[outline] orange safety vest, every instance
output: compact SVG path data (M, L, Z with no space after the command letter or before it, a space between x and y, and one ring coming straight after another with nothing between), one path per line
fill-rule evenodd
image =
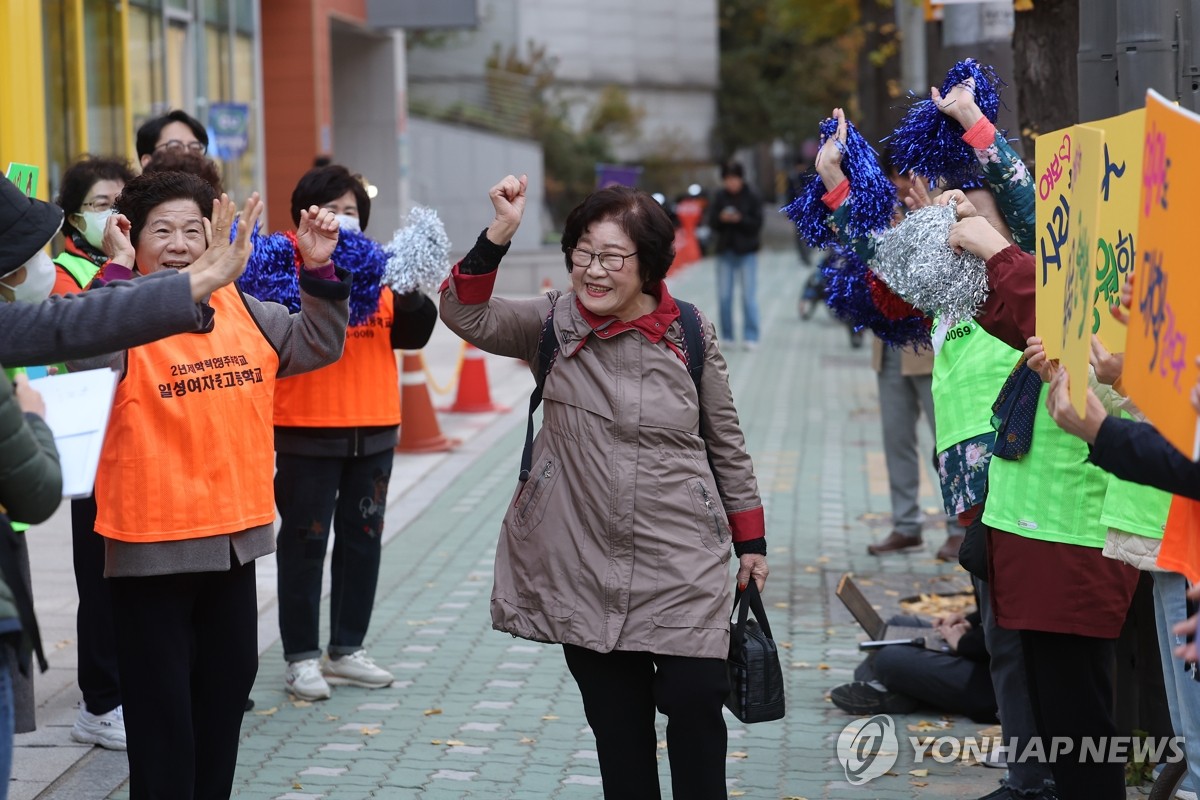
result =
M181 333L128 351L126 373L119 383L100 459L95 489L98 511L94 530L107 537L129 542L171 541L234 533L274 522L274 466L272 413L279 357L251 315L238 289L227 285L211 295L215 326L207 333Z
M399 425L401 420L399 386L396 359L391 343L391 331L394 321L393 292L387 287L382 289L377 312L363 323L348 328L342 357L338 361L314 371L280 380L276 390L274 419L277 426L339 428Z
M1200 583L1200 502L1179 496L1173 496L1157 563L1161 568L1184 575L1193 584Z

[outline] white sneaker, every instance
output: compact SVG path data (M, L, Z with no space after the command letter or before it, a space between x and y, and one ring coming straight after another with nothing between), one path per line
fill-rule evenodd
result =
M70 735L73 740L80 743L97 745L110 750L124 751L127 747L125 726L123 716L123 709L120 705L105 714L95 715L87 711L85 706L81 703L78 716L72 728Z
M331 698L331 688L322 675L318 659L313 658L288 663L285 673L285 685L288 690L297 697L304 700L318 700Z
M331 684L346 684L369 688L382 688L391 685L394 680L393 674L378 666L366 653L365 649L361 649L351 654L336 658L327 658L322 662L321 671Z

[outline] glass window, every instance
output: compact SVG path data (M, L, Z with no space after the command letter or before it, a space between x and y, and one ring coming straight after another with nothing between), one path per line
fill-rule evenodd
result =
M88 139L86 149L93 153L109 155L123 153L126 145L123 100L124 90L122 84L124 72L120 9L109 0L86 0L84 7L85 50Z
M46 114L48 163L46 169L51 198L57 194L62 173L84 148L84 143L78 138L79 124L77 118L78 94L81 89L73 78L73 42L77 40L73 16L69 12L69 4L63 0L45 0L43 7L44 59L46 89Z
M130 103L135 130L148 119L166 111L166 98L165 77L163 68L162 19L160 14L131 6L129 12L129 30L128 55L130 63L131 93Z

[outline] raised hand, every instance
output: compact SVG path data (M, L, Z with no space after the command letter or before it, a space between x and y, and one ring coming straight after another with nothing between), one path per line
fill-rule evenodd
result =
M827 138L818 152L815 162L815 168L827 191L836 188L846 177L840 165L845 148L848 128L845 114L842 108L834 108L832 114L837 123L837 127L833 135Z
M214 201L213 221L204 225L209 236L209 246L199 259L183 271L190 276L193 299L199 303L215 290L236 280L243 272L253 249L251 235L264 210L264 204L256 191L247 200L243 207L236 237L231 244L229 237L229 231L235 218L236 206L225 194Z
M954 85L943 98L937 87L931 87L931 98L941 112L960 124L964 130L968 130L982 118L983 114L975 100L975 83L973 78L968 77L964 82Z
M339 238L339 225L335 215L331 210L312 205L309 209L302 209L296 236L298 248L302 257L305 269L314 270L328 265Z
M936 198L934 203L938 205L948 205L954 201L957 218L961 220L969 217L976 216L977 210L961 189L950 189L945 191Z
M935 204L929 193L926 179L914 173L910 173L909 187L903 199L904 204L910 211L926 207Z
M523 174L518 178L510 174L506 176L489 190L488 194L496 215L487 230L487 239L496 245L504 245L510 242L522 221L526 203L528 178Z
M107 257L115 263L131 269L135 267L136 255L134 246L131 240L131 224L127 217L118 213L112 213L107 220L101 244L101 248Z
M1057 373L1060 368L1057 362L1047 358L1042 340L1037 337L1030 337L1027 341L1027 347L1024 352L1027 366L1038 374L1044 382L1049 383Z
M986 218L979 216L970 216L955 223L951 226L948 243L956 253L967 251L986 261L1009 246L1009 242L997 231Z

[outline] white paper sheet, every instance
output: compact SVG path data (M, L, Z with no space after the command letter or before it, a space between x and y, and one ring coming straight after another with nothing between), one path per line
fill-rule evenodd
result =
M102 446L119 374L107 368L45 377L30 381L30 386L41 394L46 406L46 421L54 436L60 459L63 478L63 497L68 498L88 497L92 494Z

